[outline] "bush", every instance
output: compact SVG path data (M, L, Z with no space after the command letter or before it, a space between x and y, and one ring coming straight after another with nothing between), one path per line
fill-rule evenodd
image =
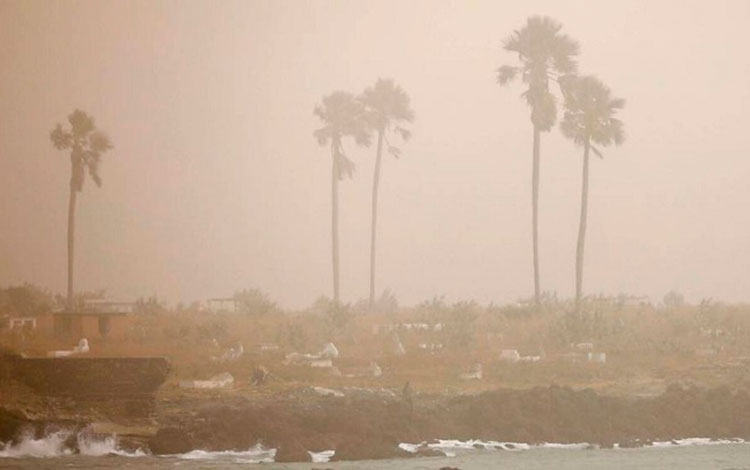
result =
M278 308L275 302L271 301L268 295L259 289L253 288L236 292L233 297L237 303L237 308L240 313L251 315L263 315L278 311Z

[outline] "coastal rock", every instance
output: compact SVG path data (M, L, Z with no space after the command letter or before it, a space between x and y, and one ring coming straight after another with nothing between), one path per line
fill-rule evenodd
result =
M179 454L188 452L194 449L192 440L188 434L182 429L175 427L160 428L153 437L149 441L149 448L153 454L161 455L168 454Z
M8 442L18 437L19 431L25 426L31 425L31 422L18 412L4 409L5 408L0 408L0 442Z
M398 447L398 443L376 438L375 436L367 438L359 438L353 437L342 442L335 448L336 452L331 461L356 460L369 460L386 459L402 457L410 457L414 454L409 453Z
M311 462L312 460L310 455L308 452L297 440L282 443L278 446L274 461L279 463L294 462Z

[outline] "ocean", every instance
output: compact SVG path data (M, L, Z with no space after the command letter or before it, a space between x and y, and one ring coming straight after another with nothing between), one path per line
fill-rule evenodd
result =
M750 470L750 442L712 442L706 439L687 439L675 442L656 443L650 446L624 449L601 449L580 445L560 445L550 444L538 446L490 444L485 446L454 441L443 441L432 446L446 453L446 457L426 457L370 461L326 462L332 452L316 454L312 457L318 462L285 464L273 462L274 450L258 446L243 452L212 452L194 451L184 455L154 457L137 452L129 453L117 450L115 439L79 443L81 453L69 456L53 436L42 440L31 440L14 447L0 447L0 469L105 469L126 468L136 470L180 469L187 470L252 468L266 470L304 470L317 469L350 470L370 469L375 470L437 470L446 467L464 470L545 469L575 470L608 469Z

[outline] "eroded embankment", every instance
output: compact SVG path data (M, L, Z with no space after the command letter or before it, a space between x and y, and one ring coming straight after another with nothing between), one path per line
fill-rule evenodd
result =
M192 413L165 418L169 425L162 428L149 442L153 453L181 453L193 449L211 450L245 450L259 443L278 449L275 461L310 461L310 453L335 448L335 460L375 459L414 455L399 448L399 443L449 439L539 443L543 442L570 443L585 442L602 446L627 446L699 436L717 438L750 438L750 394L745 390L682 388L674 386L658 397L630 399L600 396L590 390L577 391L567 388L553 386L522 390L501 389L472 396L437 397L414 397L413 406L400 396L352 391L343 397L330 396L322 397L314 393L293 393L260 403L238 399L218 404L207 400Z

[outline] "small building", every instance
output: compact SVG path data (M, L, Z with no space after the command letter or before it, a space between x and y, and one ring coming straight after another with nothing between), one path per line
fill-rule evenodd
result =
M37 318L32 316L27 317L9 317L5 320L4 325L10 330L32 330L37 328Z
M53 313L53 331L55 336L65 338L101 337L118 336L125 332L126 324L126 317L129 312L110 311L80 310L82 311L62 311Z

